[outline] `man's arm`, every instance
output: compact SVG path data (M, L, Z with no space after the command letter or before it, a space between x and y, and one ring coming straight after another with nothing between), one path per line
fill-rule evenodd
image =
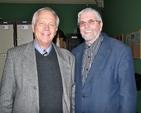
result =
M75 74L74 76L75 64L75 59L73 57L72 64L72 72L71 70L72 74L71 72L72 80L72 90L71 88L72 92L72 96L71 100L72 98L71 103L72 101L71 107L72 105L71 109L71 113L75 113L75 85L74 78Z
M120 63L118 70L118 80L120 87L119 93L120 99L120 113L135 113L136 111L136 101L137 93L135 80L134 71L133 60L130 48L128 47L126 47L123 51L121 58Z
M13 103L15 85L14 72L13 61L11 56L10 51L8 51L7 56L5 63L5 64L4 68L1 82L0 87L0 113L12 113Z

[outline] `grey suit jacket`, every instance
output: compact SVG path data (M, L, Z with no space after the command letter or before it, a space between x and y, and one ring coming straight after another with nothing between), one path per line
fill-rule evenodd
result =
M30 42L30 43L10 49L8 51L4 69L1 83L0 88L0 113L39 113L39 98L38 79L36 61L35 51L34 47L33 42ZM74 94L75 90L74 75L74 57L71 53L64 49L58 47L53 44L54 47L56 52L60 68L62 78L63 92L62 100L63 106L63 113L73 113L74 111Z

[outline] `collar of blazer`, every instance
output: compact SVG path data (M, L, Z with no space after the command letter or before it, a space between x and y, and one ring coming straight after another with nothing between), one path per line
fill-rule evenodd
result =
M84 88L86 84L90 81L94 74L95 76L98 72L99 68L101 68L102 70L103 67L97 65L102 64L102 62L106 57L108 54L110 50L110 38L105 34L103 34L103 40L100 47L98 52L93 62L91 67L93 68L91 68L86 81L84 86Z

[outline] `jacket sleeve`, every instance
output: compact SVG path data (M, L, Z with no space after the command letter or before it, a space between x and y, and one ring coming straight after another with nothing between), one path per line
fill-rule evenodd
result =
M10 53L10 51L7 52L7 57L6 59L4 68L1 82L0 87L0 113L12 113L13 103L14 96L16 84L15 83L14 72L14 68L13 64L14 65L13 61L12 56Z
M73 56L72 65L72 75L71 73L72 77L72 103L71 106L72 104L71 110L72 108L71 113L75 113L75 88L74 75L75 61L75 60Z
M136 111L136 101L137 93L135 80L134 71L133 60L130 49L129 47L126 47L123 52L121 58L119 65L118 72L118 80L120 87L119 91L120 101L119 99L120 103L120 113L135 113Z

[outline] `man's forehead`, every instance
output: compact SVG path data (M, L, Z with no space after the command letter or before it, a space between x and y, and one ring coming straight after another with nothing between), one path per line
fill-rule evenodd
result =
M89 12L87 13L82 13L80 16L80 20L81 20L88 19L86 20L93 19L97 19L95 15L94 14L94 13Z

